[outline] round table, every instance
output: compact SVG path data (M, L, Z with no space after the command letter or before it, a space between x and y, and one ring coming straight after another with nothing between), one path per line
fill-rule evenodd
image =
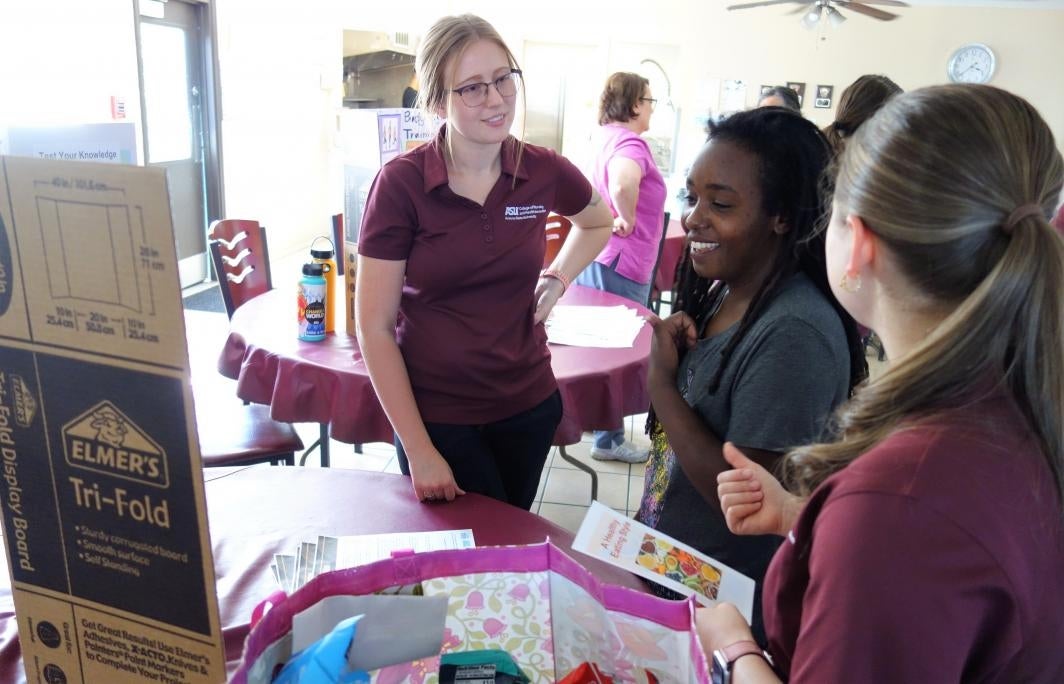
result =
M301 541L315 541L318 535L344 536L349 535L460 529L472 529L476 546L540 543L548 538L605 582L645 592L645 585L633 574L571 550L573 535L550 521L503 502L471 493L445 504L418 504L408 478L397 474L337 469L275 467L263 465L243 468L213 468L204 470L206 500L226 658L230 674L238 663L249 628L253 608L277 589L270 567L276 553L293 553ZM25 681L6 559L0 561L0 683Z
M354 444L393 441L393 430L375 394L355 336L342 331L328 334L322 342L304 342L297 339L294 296L286 290L272 290L246 303L235 311L218 365L221 374L237 380L237 395L246 401L270 405L273 419L286 422L316 422L322 426L322 464L328 465L327 437ZM646 413L649 403L647 376L651 328L645 324L631 348L591 348L551 345L552 366L563 400L563 415L552 442L561 447L579 442L584 430L607 430L619 428L625 416ZM606 306L626 305L647 316L649 310L617 295L573 285L558 302L565 305ZM592 497L597 499L597 477L594 470L560 450L562 457L592 476Z

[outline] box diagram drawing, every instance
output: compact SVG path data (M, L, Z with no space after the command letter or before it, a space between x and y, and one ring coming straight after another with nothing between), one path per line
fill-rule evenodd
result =
M139 313L153 313L150 273L139 267L137 242L142 242L143 222L139 206L83 202L37 196L37 208L45 247L48 281L53 298L67 298L118 305Z

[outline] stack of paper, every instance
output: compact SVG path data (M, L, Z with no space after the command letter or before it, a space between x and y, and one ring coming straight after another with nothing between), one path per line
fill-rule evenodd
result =
M546 322L546 329L549 343L585 347L631 348L636 337L645 322L635 309L623 305L611 306L579 306L557 305Z
M471 548L475 546L472 529L334 537L330 536L319 536L316 542L302 542L294 555L275 554L275 562L270 566L278 583L286 593L291 593L321 573L367 564L390 557L392 552L404 550L420 552L449 549Z

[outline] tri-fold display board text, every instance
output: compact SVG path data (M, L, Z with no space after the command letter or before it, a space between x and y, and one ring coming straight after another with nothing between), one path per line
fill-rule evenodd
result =
M29 682L221 682L226 677L190 385L176 256L165 174L161 169L0 156L0 502L24 662Z

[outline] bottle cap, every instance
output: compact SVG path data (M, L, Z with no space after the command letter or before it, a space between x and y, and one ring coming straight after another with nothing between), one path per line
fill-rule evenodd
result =
M331 259L334 255L334 247L331 240L324 236L318 236L312 243L310 251L312 258L319 259ZM329 249L315 249L314 246L320 240L324 240L329 243Z
M302 268L303 275L314 276L323 276L323 267L321 264L313 263L305 263Z

